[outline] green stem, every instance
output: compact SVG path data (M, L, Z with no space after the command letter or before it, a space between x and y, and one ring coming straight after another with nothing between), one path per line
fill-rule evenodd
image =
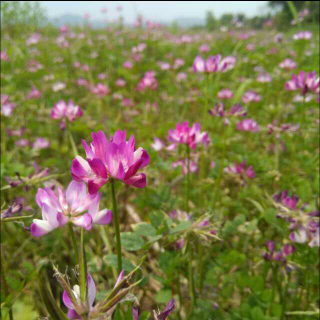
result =
M69 133L69 137L73 152L75 157L78 155L78 151L72 135L70 131Z
M178 272L178 275L176 281L177 291L179 299L179 304L181 310L182 304L182 298L180 284L180 270L178 270L177 274ZM181 320L180 311L179 309L178 314L178 318Z
M200 283L200 294L202 294L203 286L203 279L204 281L203 272L203 247L200 240L198 240L198 244L199 260L199 267Z
M5 277L5 272L2 263L2 255L1 253L0 264L1 278L4 291L5 297L6 299L9 294L8 287ZM13 320L13 314L11 306L9 308L9 316L10 320ZM2 250L1 251L2 253Z
M81 228L80 239L80 251L79 260L80 280L80 297L82 301L82 302L86 303L87 299L87 267L85 250L84 243L84 230L85 229Z
M189 242L188 247L189 245L188 252L189 257L188 266L188 277L189 293L191 301L189 313L189 315L191 315L194 305L196 304L195 297L194 283L193 274L192 262L193 258L193 251L190 239L189 237Z
M69 221L68 225L69 231L71 237L72 243L74 249L75 257L76 257L75 260L76 265L79 261L79 252L76 240L74 231L71 223Z
M118 272L119 274L122 270L122 261L121 248L121 244L120 231L118 214L116 198L115 189L115 182L112 178L111 180L111 188L113 207L113 211L114 223L116 235L116 244L118 263Z
M190 191L190 149L189 145L186 145L187 161L187 182L186 199L186 210L189 211L189 207Z

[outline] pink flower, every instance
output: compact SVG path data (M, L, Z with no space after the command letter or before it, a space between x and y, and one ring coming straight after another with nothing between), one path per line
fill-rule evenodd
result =
M174 61L174 65L173 68L176 69L177 69L183 66L185 62L184 61L184 60L179 58Z
M217 54L219 55L214 56L210 56L206 61L201 57L200 56L196 56L196 57L193 64L193 71L196 72L206 72L210 73L215 72L224 72L233 68L236 60L233 56L229 56L223 59L221 59L221 55Z
M157 88L158 84L158 83L155 77L155 72L153 71L147 71L144 76L140 81L138 84L137 89L138 91L142 91L146 89L147 88L151 88L149 89L154 90Z
M6 51L0 51L0 60L6 61L6 62L10 61L10 60L8 56Z
M132 69L133 65L132 62L128 61L126 61L123 63L123 67L127 69Z
M22 138L22 139L17 140L15 144L17 144L15 145L21 147L25 147L29 146L29 141L26 139Z
M54 84L53 83L52 88L53 92L57 92L62 90L66 88L66 84L61 82L58 82Z
M182 167L182 174L185 175L187 174L188 170L188 160L186 159L184 160L180 160L173 163L172 166L173 169L180 166ZM195 172L199 169L198 168L195 162L191 160L189 164L189 171L191 172Z
M41 39L41 35L39 33L35 33L33 34L27 39L26 43L28 46L33 44L37 44L40 40Z
M108 94L110 91L108 86L101 83L98 83L97 85L91 88L92 93L93 93L99 97L102 97Z
M62 119L62 121L60 125L61 129L65 129L65 121L68 120L72 122L83 115L82 109L78 106L74 104L73 100L69 100L68 104L64 101L62 100L55 104L51 111L51 118L56 119Z
M209 52L210 49L208 45L207 44L203 44L198 48L199 52L203 53L204 52Z
M291 91L297 90L301 89L301 92L304 97L310 90L316 93L320 92L319 91L320 83L319 78L316 77L316 72L314 71L307 74L303 71L301 71L298 75L292 74L292 79L286 82L285 87L286 90Z
M247 92L243 95L242 100L245 104L247 104L251 102L259 102L261 100L261 96L255 92L253 91L249 91Z
M116 80L116 86L120 87L124 87L126 85L126 81L124 79L120 78Z
M179 143L188 145L190 148L195 149L197 145L197 144L202 143L206 146L209 144L210 140L207 132L200 132L200 123L195 123L190 129L188 122L182 122L184 123L179 123L176 125L176 129L170 129L168 132L168 139L169 141L175 143L173 144L178 144Z
M237 124L237 128L239 131L243 131L258 132L259 130L259 126L257 122L251 119L245 119L241 121Z
M89 272L87 274L87 304L89 311L93 310L93 306L96 296L96 287L93 279ZM82 319L76 311L77 307L78 306L74 306L74 305L66 290L63 291L62 299L64 304L68 309L68 313L67 315L69 319ZM74 285L73 288L72 292L76 301L78 305L80 305L84 302L81 301L80 293L80 289L79 285Z
M290 70L295 69L297 66L297 64L292 60L288 58L286 59L279 64L279 67L283 69Z
M154 138L154 142L155 143L151 144L151 146L155 151L159 151L163 149L164 147L164 143L158 138Z
M16 104L13 103L9 101L9 96L5 95L6 94L1 94L1 114L7 117L13 116L12 115L14 108L15 110Z
M122 101L122 105L125 107L130 107L134 105L134 102L129 98L123 98Z
M64 226L68 221L87 230L92 229L92 223L104 225L110 223L112 218L112 213L110 210L106 209L99 211L100 193L90 194L86 193L86 185L80 182L72 181L64 193L59 187L57 196L50 188L43 189L39 188L36 197L37 204L38 204L42 211L42 219L34 219L30 227L32 235L36 237L42 236L50 232L59 227Z
M47 148L50 146L50 142L46 139L45 138L37 137L35 141L32 146L34 150L35 149L39 149L37 150Z
M218 93L219 100L220 99L228 99L233 98L234 94L233 93L230 89L221 89Z
M236 163L225 168L224 170L226 173L240 175L244 177L245 176L251 179L252 179L255 177L255 173L253 169L253 166L248 166L247 168L245 161L244 161L240 163Z
M294 33L293 39L295 40L299 40L303 39L308 40L312 38L312 32L308 31L300 31L295 34Z
M30 92L27 97L27 99L36 99L41 97L41 92L34 86L33 86L31 91Z
M179 72L176 77L176 81L179 82L185 81L187 78L187 74L183 72Z
M63 25L59 28L59 32L62 33L69 33L70 31L69 27L65 25Z
M260 73L257 78L257 81L263 83L271 82L272 80L272 79L271 75L270 75L266 73Z
M103 132L92 133L92 137L93 141L90 146L83 140L83 145L86 153L87 161L78 155L72 162L71 174L75 180L88 183L89 194L92 194L98 191L100 187L104 185L109 179L115 179L120 180L126 184L134 186L138 188L144 188L146 185L146 174L136 172L141 168L143 168L149 164L150 160L148 153L142 148L135 149L135 143L133 135L126 142L126 132L119 130L108 140Z

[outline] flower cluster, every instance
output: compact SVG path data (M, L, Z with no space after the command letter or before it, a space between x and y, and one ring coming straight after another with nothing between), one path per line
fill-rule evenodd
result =
M148 153L140 147L135 151L135 141L133 136L126 142L126 131L119 130L108 140L103 132L92 133L92 142L90 146L83 140L83 145L86 153L87 161L78 155L72 162L71 173L73 178L78 181L83 181L87 183L90 194L94 194L110 179L120 180L126 184L134 186L138 188L144 188L146 184L146 177L144 173L137 173L138 170L148 165L150 160Z
M170 129L168 132L168 140L173 143L176 144L185 144L189 146L190 148L194 149L198 146L197 145L201 143L205 145L206 146L209 144L210 140L208 135L207 132L200 132L201 128L199 123L195 123L192 127L189 127L189 123L187 122L177 123L176 128L177 129Z
M241 105L242 104L236 104L231 107L229 111L225 110L224 104L222 103L220 103L216 105L215 104L214 108L210 109L209 112L210 115L219 117L224 118L224 123L225 125L229 125L230 123L229 117L242 117L246 116L247 113L246 112Z
M225 172L229 174L239 176L241 181L241 184L245 184L244 183L246 179L247 178L251 179L255 178L255 173L253 169L253 166L247 166L245 161L244 161L240 163L236 163L225 168L224 171Z
M307 213L305 211L305 206L298 207L299 198L294 195L290 196L287 190L274 194L273 199L275 204L279 211L277 217L285 219L289 224L290 222L289 228L291 232L289 236L290 240L297 243L307 243L311 247L320 246L320 232L319 211L314 211Z
M82 110L79 106L75 105L73 101L71 100L70 99L68 103L62 100L55 104L51 111L51 117L54 119L61 119L60 126L61 129L65 129L66 125L66 120L73 121L82 116L83 114Z
M142 78L138 84L137 89L139 91L143 91L148 88L152 89L150 90L154 90L157 88L158 84L157 80L155 77L155 72L153 71L149 71L145 73L143 78Z
M196 56L196 57L193 64L193 71L196 72L205 72L209 73L218 72L224 72L229 70L233 68L235 64L236 60L235 57L229 56L222 59L221 55L219 54L215 56L211 56L206 60L204 59L200 56Z
M286 257L290 255L295 252L295 248L294 246L289 244L285 244L279 251L275 251L275 243L272 241L268 241L266 244L268 251L263 254L263 258L268 261L276 261L285 263L287 262Z
M292 79L286 82L285 87L286 90L291 91L301 90L301 93L304 97L308 92L312 91L316 93L319 93L320 83L319 76L317 79L315 71L307 73L305 71L301 71L298 75L292 74Z
M43 189L39 188L36 197L37 204L38 204L42 211L42 219L34 219L31 228L32 235L36 237L42 236L59 227L63 226L69 222L88 230L92 228L92 223L105 225L110 223L112 218L112 212L107 209L99 210L99 204L101 196L101 193L89 194L86 191L86 184L72 181L65 192L59 188L57 196L50 188Z

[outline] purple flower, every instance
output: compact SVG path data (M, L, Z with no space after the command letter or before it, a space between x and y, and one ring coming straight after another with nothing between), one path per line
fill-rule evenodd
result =
M237 124L237 128L239 131L243 131L258 132L259 130L259 126L257 122L251 119L245 119L241 121Z
M209 144L210 140L207 132L201 132L200 129L200 123L195 123L190 129L188 122L177 123L176 128L177 129L170 129L168 132L168 140L173 143L176 144L180 143L181 144L185 144L189 145L190 148L195 149L197 145L201 143L205 145L206 146Z
M41 92L34 86L33 86L31 91L30 92L27 97L27 99L36 99L41 97Z
M199 52L203 53L204 52L209 52L210 50L209 46L207 44L203 44L198 48Z
M75 121L75 120L83 115L82 109L78 106L74 104L73 100L69 100L68 104L64 101L62 100L55 104L51 111L51 118L56 119L61 119L62 121L60 126L62 130L63 129L65 128L65 123L66 119L70 121Z
M42 219L34 219L31 225L31 234L36 237L42 236L50 232L59 227L64 226L68 221L87 230L92 229L92 223L104 225L110 223L112 218L112 212L107 209L99 210L99 202L101 197L101 193L89 194L86 191L86 185L80 182L72 181L65 192L58 188L58 196L49 188L43 189L39 188L36 197L37 204L38 204L42 211Z
M224 72L233 68L236 60L234 57L230 56L226 57L223 59L221 59L221 55L217 54L219 55L213 56L209 56L206 62L201 56L196 56L196 57L193 64L193 71L196 72L206 72L210 73L217 72Z
M66 88L66 84L62 82L58 82L54 84L53 83L52 88L53 92L57 92L62 90Z
M8 56L6 51L0 51L0 60L6 61L6 62L10 61L10 60Z
M33 44L37 44L40 40L41 39L41 35L39 33L35 33L33 34L27 39L26 43L28 46Z
M260 73L257 78L257 81L263 83L271 82L272 80L272 78L270 74L264 73Z
M101 83L96 84L98 85L92 87L91 90L92 93L99 97L102 97L108 94L110 91L108 86Z
M120 78L116 80L116 86L120 87L124 87L126 85L126 81L124 79Z
M234 94L233 93L230 89L223 89L219 91L218 94L219 99L228 99L233 98Z
M135 149L135 141L133 136L126 142L126 131L117 130L113 137L108 140L103 132L92 133L92 142L90 146L83 140L82 142L86 153L87 161L78 155L72 162L71 174L75 180L88 183L89 194L96 193L110 178L120 180L129 185L132 185L138 188L144 188L146 184L146 174L136 172L141 168L143 168L149 164L150 160L149 156L145 150L141 148Z
M295 69L297 66L297 64L292 60L288 58L286 59L279 64L279 67L283 69L290 70Z
M251 102L259 102L261 100L261 96L255 92L253 91L249 91L247 92L243 95L242 100L245 104L247 104Z
M297 75L293 74L291 80L287 81L285 85L285 89L289 91L301 90L302 95L304 96L310 91L317 93L319 92L320 83L319 76L317 79L316 74L316 72L314 71L307 74L303 71L302 71Z
M172 167L173 169L179 166L183 167L182 168L182 171L183 175L186 175L188 171L188 160L186 159L184 160L180 160L173 163L172 162ZM199 169L198 168L195 162L191 160L189 164L189 168L190 172L195 172Z
M153 71L149 71L145 73L143 78L142 78L138 84L137 89L139 91L143 91L148 88L152 89L150 90L154 90L157 88L158 84L157 80L155 77L155 72Z
M155 320L166 320L170 314L174 311L175 305L175 300L173 299L171 299L168 303L164 310L159 313L158 314L155 310L154 313Z
M303 39L308 40L312 38L312 32L308 31L300 31L295 34L294 33L293 39L295 40L299 40Z
M50 146L50 142L46 139L45 138L37 137L35 141L32 146L34 150L35 149L39 149L37 150L47 148Z
M252 179L255 177L255 173L253 169L253 166L246 166L246 162L244 161L240 163L236 163L225 168L224 170L226 173L239 175L243 177L245 176L251 179Z
M14 108L15 110L16 104L13 103L9 101L9 96L5 95L6 94L1 94L1 114L7 117L13 116L12 115Z

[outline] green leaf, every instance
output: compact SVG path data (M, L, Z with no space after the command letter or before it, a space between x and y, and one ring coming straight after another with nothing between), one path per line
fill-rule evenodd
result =
M271 314L272 315L278 317L280 317L282 313L282 306L279 304L274 304L276 303L272 304L270 308Z
M155 211L150 213L150 221L152 225L155 229L158 229L161 225L164 219L164 216L162 212L160 211Z
M172 294L171 290L163 289L161 290L157 293L156 298L157 303L166 303L171 299L172 295Z
M134 251L139 250L144 246L145 242L142 238L142 237L135 233L129 232L124 232L120 234L122 246L127 250L130 251Z
M170 235L171 234L182 232L185 231L191 226L192 222L190 221L184 221L182 222L170 231Z
M252 320L264 320L264 314L260 307L256 306L250 311L250 313Z
M136 233L141 236L145 236L152 237L156 236L156 230L151 224L145 223L144 222L137 225L136 224L135 233Z
M103 260L110 266L116 268L118 267L118 264L117 255L113 254L109 254L109 255L103 257ZM135 268L133 264L128 259L122 258L122 266L125 271L125 272L129 273L130 272Z

